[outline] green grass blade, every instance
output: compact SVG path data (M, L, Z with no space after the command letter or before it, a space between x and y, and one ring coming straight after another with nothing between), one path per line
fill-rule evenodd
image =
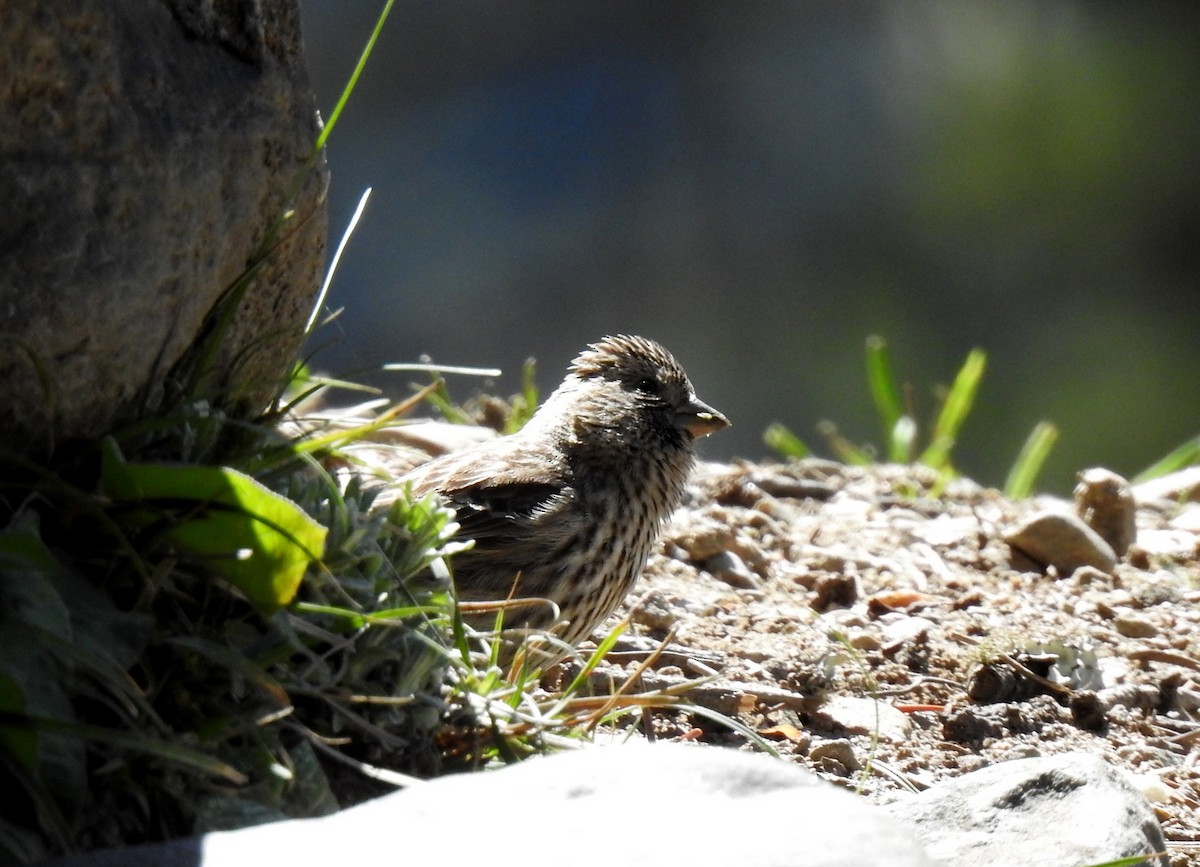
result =
M423 616L439 616L445 613L447 606L435 604L407 606L377 610L370 613L357 612L337 606L303 602L296 602L291 608L296 612L302 614L318 614L344 619L351 628L359 628L366 625L392 626L411 618Z
M614 628L600 643L568 687L562 693L564 698L574 695L584 688L591 673L604 659L628 627L628 621L623 621Z
M960 430L970 412L986 366L986 352L978 347L970 351L947 395L934 426L932 442L919 458L919 462L938 470L948 467L950 463L950 455Z
M513 433L521 429L537 411L539 396L535 378L536 370L535 360L530 358L525 361L522 370L522 379L521 392L513 400L509 417L505 425L504 434Z
M826 420L818 423L817 428L819 433L826 438L837 459L847 464L854 465L869 465L874 463L875 457L873 453L867 449L856 445L842 435L835 424L830 421Z
M1009 472L1004 487L1004 494L1011 499L1024 499L1032 493L1034 484L1050 451L1057 440L1059 433L1058 428L1050 422L1042 421L1037 424L1030 433Z
M136 732L33 716L23 715L4 722L9 724L27 726L38 732L47 732L86 741L93 741L134 753L150 755L175 764L191 767L210 775L240 786L249 783L248 777L240 771L227 763L191 747L149 737L143 732Z
M1156 852L1143 855L1127 857L1112 861L1105 862L1100 864L1087 865L1087 867L1135 867L1135 865L1148 865L1170 854L1166 852Z
M1136 475L1132 481L1138 483L1163 476L1194 464L1200 463L1200 436L1197 436L1171 451L1171 452Z
M769 425L763 433L763 440L766 445L782 457L789 459L801 459L811 456L811 451L807 445L789 429L781 423L776 422Z
M454 424L475 425L475 419L469 414L452 401L443 379L437 379L434 388L425 394L425 400L439 412L446 421Z
M866 362L868 385L873 402L881 421L886 441L891 442L893 433L904 412L900 391L893 372L886 342L881 336L873 335L866 340ZM907 462L911 456L889 454L889 460Z
M290 707L291 701L285 688L255 661L237 650L228 647L220 643L195 635L184 635L169 638L166 643L200 656L235 675L239 676L255 686L281 708Z
M367 187L364 191L353 214L343 233L328 267L325 279L313 304L312 310L304 329L306 337L311 334L316 324L345 249L361 218L372 191L372 187Z
M387 0L383 9L377 19L371 35L359 57L357 64L315 144L314 152L320 152L336 124L345 105L353 92L371 54L394 3L394 0Z

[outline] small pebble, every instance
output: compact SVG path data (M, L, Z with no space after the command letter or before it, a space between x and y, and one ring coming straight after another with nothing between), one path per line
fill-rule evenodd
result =
M832 695L810 711L810 724L833 733L859 735L877 734L881 741L892 743L903 743L911 736L912 722L909 716L885 701L847 696Z
M1116 566L1117 558L1111 546L1093 530L1078 516L1070 513L1047 510L1035 513L1005 535L1005 542L1042 565L1054 567L1059 574L1066 576L1083 566L1090 566L1109 574Z
M703 568L717 578L730 586L741 589L759 589L760 581L749 569L741 558L736 554L730 551L723 551L704 561Z
M857 650L864 651L872 651L879 650L882 645L879 637L872 633L861 630L854 630L848 634L846 639L848 644Z
M853 746L848 740L840 739L820 742L809 749L809 758L820 766L830 770L839 770L843 769L848 772L853 772L861 769L861 763L855 753Z
M1124 478L1104 468L1092 468L1079 473L1079 481L1074 491L1076 511L1086 524L1110 545L1116 556L1123 557L1129 548L1136 540L1136 505L1130 484Z
M1133 614L1125 613L1119 613L1112 620L1113 628L1124 637L1133 638L1148 638L1156 636L1159 631L1157 627L1147 619Z
M733 541L734 532L728 525L707 518L694 518L684 527L670 533L664 541L677 546L687 552L688 557L692 562L699 563L709 560L729 548Z

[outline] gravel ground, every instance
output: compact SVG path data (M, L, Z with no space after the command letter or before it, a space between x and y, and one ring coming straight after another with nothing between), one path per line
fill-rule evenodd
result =
M795 761L878 802L1002 760L1076 750L1097 753L1132 773L1156 806L1175 865L1200 865L1200 542L1199 467L1131 490L1109 473L1082 491L1080 504L1044 499L1016 502L963 479L936 493L937 476L914 466L848 467L819 460L779 465L702 465L643 578L618 615L632 620L627 639L598 676L624 678L673 630L672 646L641 677L644 690L704 679L686 692L693 703L735 717ZM746 738L699 714L658 711L647 728L654 737L745 745ZM1081 514L1112 546L1106 553L1072 547L1081 539L1053 534L1040 540L1017 528L1040 511Z

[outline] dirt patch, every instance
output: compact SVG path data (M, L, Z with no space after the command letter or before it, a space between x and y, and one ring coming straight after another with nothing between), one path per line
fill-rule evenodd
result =
M934 496L939 479L921 468L886 466L856 468L814 460L784 465L703 465L640 583L617 616L631 618L627 649L601 676L624 677L673 629L675 647L643 675L643 688L656 688L715 674L688 693L692 701L738 719L787 756L825 778L858 789L878 803L997 761L1076 750L1090 751L1131 772L1155 804L1176 865L1200 864L1200 556L1200 505L1179 494L1137 498L1135 542L1110 572L1082 564L1065 575L1038 565L1005 542L1006 535L1036 511L1051 507L1071 512L1073 504L1043 500L1016 503L968 481L954 481ZM656 712L648 726L653 736L745 744L745 737L696 713Z

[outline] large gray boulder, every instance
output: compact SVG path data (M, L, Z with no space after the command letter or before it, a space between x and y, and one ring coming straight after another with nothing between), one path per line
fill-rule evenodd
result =
M439 864L476 864L487 860L617 862L628 867L684 864L697 867L745 864L757 867L931 867L936 864L958 867L1024 867L1031 864L1070 867L1161 851L1166 847L1152 808L1121 771L1098 758L1081 753L1006 762L938 784L922 794L880 808L789 763L760 755L713 747L635 743L534 758L507 769L435 779L325 817L281 822L151 845L101 851L49 863L45 867L259 867L266 863L319 867L344 863L401 864L436 851ZM1165 865L1167 859L1146 857L1146 864Z
M296 0L214 4L209 0L5 0L0 3L0 397L0 446L30 453L44 452L53 442L102 434L153 409L182 374L205 323L261 245L312 149L320 126L305 69ZM253 414L268 399L296 352L325 260L324 161L305 179L283 241L263 266L224 335L208 384L210 392L234 395L233 409Z
M527 761L498 771L439 778L323 818L281 822L158 845L106 851L57 862L56 867L257 867L267 864L307 867L355 864L611 863L631 867L752 865L763 867L933 867L917 842L883 811L784 761L727 749L666 744L599 747Z
M1144 863L1167 867L1168 856L1149 857L1152 853L1163 852L1166 845L1152 806L1124 772L1099 757L1083 753L1066 754L1005 761L939 784L918 795L889 804L890 812L916 834L931 857L942 864L958 867L1063 867L1104 863L1126 857L1147 856Z

